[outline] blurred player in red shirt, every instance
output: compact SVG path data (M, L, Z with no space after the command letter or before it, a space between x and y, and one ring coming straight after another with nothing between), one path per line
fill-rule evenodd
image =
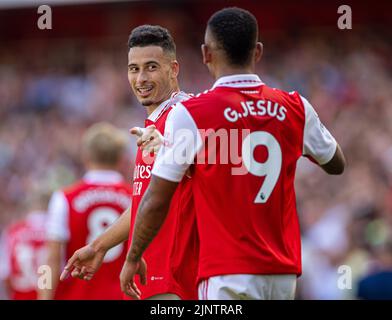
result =
M133 181L133 198L130 221L129 237L131 240L133 227L139 204L149 184L155 155L143 152L143 146L145 137L156 146L155 153L160 147L159 132L164 133L166 119L172 106L178 102L187 100L191 97L180 90L177 78L179 71L179 65L176 59L176 50L174 42L168 30L159 26L144 25L134 29L129 37L128 70L128 78L132 89L139 102L146 108L148 117L145 121L146 131L134 127L130 132L139 136ZM185 176L174 196L167 220L153 243L143 256L149 265L149 279L142 279L143 289L137 298L146 299L197 299L196 275L198 259L198 242L196 228L196 221L192 194L189 178ZM123 239L126 228L125 223L120 221L92 244L76 252L67 264L64 276L72 267L74 276L90 279L96 271L97 259L91 252L103 252L118 240ZM81 272L83 266L86 272ZM149 139L156 137L153 142Z
M37 299L37 288L40 266L44 265L46 256L45 236L47 216L45 212L49 198L49 194L42 189L32 192L32 201L29 205L33 210L23 219L12 224L7 228L3 232L0 245L0 279L5 281L8 298L12 300L33 300Z
M168 117L166 124L164 145L159 152L153 169L150 185L141 203L126 264L122 271L121 285L127 288L129 296L137 296L138 288L134 281L134 274L146 272L140 258L164 222L168 206L173 194L188 168L193 164L192 186L196 207L197 224L200 242L199 271L199 299L294 299L297 276L301 274L300 232L296 208L294 181L297 160L302 156L309 157L329 174L342 174L345 163L343 153L330 132L324 127L310 103L296 92L288 93L278 89L268 87L254 72L256 62L260 60L262 53L262 44L258 41L258 27L256 19L247 11L237 8L228 8L215 13L209 20L202 49L203 60L216 81L212 89L175 106Z
M114 223L129 206L131 201L131 188L118 171L125 158L125 151L128 144L127 134L107 123L98 123L89 128L82 139L82 156L87 172L80 181L60 191L55 192L50 201L48 210L49 218L47 227L48 247L48 259L46 264L50 266L52 273L52 289L46 289L40 290L40 299L79 300L108 299L121 299L122 295L119 285L118 273L120 272L126 251L126 243L121 243L108 251L102 263L99 273L89 282L77 279L68 279L63 282L58 282L61 269L67 259L71 257L74 251L91 242L103 233L110 225Z

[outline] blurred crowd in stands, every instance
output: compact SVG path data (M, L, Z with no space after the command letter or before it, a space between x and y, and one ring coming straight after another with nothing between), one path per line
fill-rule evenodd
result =
M341 176L331 178L306 159L299 161L296 182L299 213L303 237L303 274L299 281L298 299L352 299L357 297L359 280L368 274L381 270L392 270L392 85L392 47L386 36L363 32L330 33L317 30L308 30L295 34L261 34L264 45L264 56L257 71L265 83L288 91L297 90L311 102L322 120L338 140L347 157L348 164L346 172ZM90 124L103 120L108 121L126 130L136 125L144 126L145 110L134 98L127 80L127 39L105 38L92 40L58 39L49 41L16 41L0 47L0 232L12 222L22 217L29 211L28 202L30 193L36 188L56 189L72 182L83 173L80 156L80 135ZM183 40L177 43L181 71L180 82L183 90L196 93L212 87L213 81L202 63L198 43ZM124 173L129 180L132 175L132 159L135 152L135 143L131 138L129 161L124 167ZM351 272L352 280L339 285L346 272Z

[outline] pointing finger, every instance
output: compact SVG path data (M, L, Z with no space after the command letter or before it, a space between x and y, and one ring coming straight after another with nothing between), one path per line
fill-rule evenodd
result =
M73 265L78 259L78 255L76 254L74 254L68 261L60 277L60 280L63 281L68 275L70 270Z
M138 127L134 127L129 130L130 133L139 137L141 137L144 133L146 129L144 128Z

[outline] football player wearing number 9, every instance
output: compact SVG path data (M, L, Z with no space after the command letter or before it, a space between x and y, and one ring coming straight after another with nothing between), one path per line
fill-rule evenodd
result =
M255 66L262 56L262 45L258 40L258 27L256 18L247 11L237 8L228 8L217 12L209 19L205 35L205 42L202 46L203 61L216 81L212 89L194 98L176 105L168 117L165 132L166 141L158 154L152 173L152 180L139 208L131 246L123 272L128 276L121 281L127 281L130 291L136 290L133 279L143 252L165 219L169 201L190 164L194 166L192 182L200 243L198 283L200 299L293 299L295 295L296 279L301 273L301 259L300 232L296 209L294 181L297 160L302 156L308 156L329 174L342 174L345 162L341 149L331 134L321 123L311 104L297 92L288 93L278 89L268 87L254 72ZM228 164L219 162L224 142L217 144L214 151L207 143L212 134L202 134L207 130L229 132L237 130L248 134L238 134L243 164L236 165L231 159ZM218 161L209 164L207 157L213 150ZM186 151L188 156L181 159L181 155ZM204 147L210 148L204 153Z
M130 205L131 197L131 188L118 171L126 159L125 154L129 139L127 133L107 123L98 123L89 128L85 133L82 140L82 158L87 171L81 180L63 190L53 193L48 209L49 217L47 228L48 246L49 253L47 263L52 269L52 289L43 289L39 291L39 299L82 300L105 299L122 299L118 276L126 253L126 243L121 243L106 253L99 271L91 281L69 278L64 281L59 282L61 268L76 250L90 243L103 233Z

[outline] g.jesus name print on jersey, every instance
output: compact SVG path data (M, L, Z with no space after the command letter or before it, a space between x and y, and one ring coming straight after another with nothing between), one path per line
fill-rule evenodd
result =
M231 122L236 122L238 119L243 118L250 116L263 116L276 117L279 121L283 121L286 118L287 108L279 104L279 103L268 100L257 100L255 101L251 100L246 101L240 101L240 108L236 107L236 108L229 107L224 110L224 115L227 120ZM242 110L238 109L242 108Z

